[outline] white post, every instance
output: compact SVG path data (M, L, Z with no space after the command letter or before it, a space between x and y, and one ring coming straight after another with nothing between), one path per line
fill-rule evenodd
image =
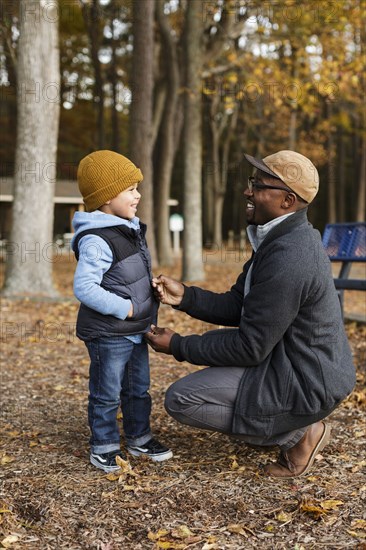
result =
M173 251L174 255L179 255L180 247L180 238L179 234L184 228L184 221L182 216L178 214L174 214L170 216L169 222L169 226L170 230L173 234Z

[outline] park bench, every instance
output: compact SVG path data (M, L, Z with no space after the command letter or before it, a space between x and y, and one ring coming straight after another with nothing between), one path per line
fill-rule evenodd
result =
M366 278L359 278L357 279L349 277L353 262L366 262L366 222L359 222L357 223L338 223L326 225L322 239L323 244L331 262L340 262L340 269L338 274L333 280L339 296L343 316L344 294L344 290L351 290L366 291Z

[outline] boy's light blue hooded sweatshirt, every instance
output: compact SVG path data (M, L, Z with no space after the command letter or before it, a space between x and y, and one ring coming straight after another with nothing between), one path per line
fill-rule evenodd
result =
M122 320L126 319L132 304L129 299L125 299L107 290L100 286L104 275L112 265L113 257L112 251L104 239L93 234L89 234L81 238L79 242L79 258L74 277L74 294L79 301L90 308L102 314L114 316ZM124 225L136 231L140 231L139 217L128 220L96 210L92 212L76 212L72 221L75 232L71 245L72 247L77 235L86 230ZM142 341L141 335L133 335L130 339Z

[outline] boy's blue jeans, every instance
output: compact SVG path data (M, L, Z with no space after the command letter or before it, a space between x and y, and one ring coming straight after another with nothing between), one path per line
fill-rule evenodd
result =
M151 409L151 398L148 392L150 383L147 343L136 344L122 336L95 339L86 343L91 361L90 368L88 417L91 433L90 443L92 453L101 454L120 449L120 435L117 417L118 408L121 404L126 445L143 445L152 437L149 421Z

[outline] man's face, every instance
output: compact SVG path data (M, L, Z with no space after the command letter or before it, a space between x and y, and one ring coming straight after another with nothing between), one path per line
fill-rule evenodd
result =
M246 215L248 224L255 225L263 225L275 218L288 213L283 208L284 201L289 190L283 182L279 179L273 178L263 172L258 170L254 177L254 181L252 180L252 189L247 188L244 192L244 195L247 200ZM277 188L270 187L266 188L263 186L274 186Z

